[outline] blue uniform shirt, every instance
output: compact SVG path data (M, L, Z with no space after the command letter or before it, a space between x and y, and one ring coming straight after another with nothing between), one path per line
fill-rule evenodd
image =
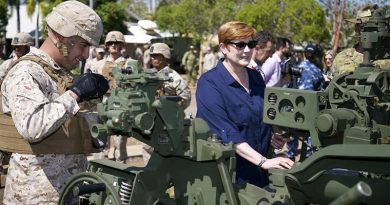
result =
M318 67L309 61L308 60L304 60L297 66L304 69L301 76L298 82L298 88L302 90L308 90L317 91L321 90L324 86L324 80L322 72Z
M215 133L219 135L225 143L231 142L236 143L247 142L252 148L260 153L264 156L266 155L269 147L271 134L271 127L263 123L262 119L263 111L263 101L265 85L259 72L246 68L249 78L249 93L234 79L220 60L216 67L201 76L199 80L196 93L197 111L197 117L204 119L208 124L211 130L211 133ZM268 184L268 178L267 173L255 165L236 154L237 159L236 174L237 182L245 181L258 186L262 187Z

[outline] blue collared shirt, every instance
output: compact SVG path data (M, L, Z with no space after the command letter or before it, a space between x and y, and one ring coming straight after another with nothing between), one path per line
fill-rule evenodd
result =
M262 120L263 112L263 101L265 84L260 74L256 71L246 67L249 78L249 93L235 80L222 63L220 60L216 67L203 75L199 79L196 93L197 111L197 117L204 119L208 124L211 130L211 133L215 133L219 135L225 143L231 142L236 143L247 142L252 148L260 153L264 156L266 155L269 147L271 132L271 127L264 124ZM262 171L255 165L237 155L237 160L236 175L238 182L245 181L262 187L268 184L268 179L266 172Z

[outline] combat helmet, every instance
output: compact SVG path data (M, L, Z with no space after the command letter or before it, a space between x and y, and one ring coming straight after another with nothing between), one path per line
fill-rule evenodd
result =
M11 46L33 46L34 44L34 42L32 36L27 33L22 32L20 33L16 33L11 42Z
M164 58L169 59L171 58L171 54L170 49L168 45L164 43L155 43L151 45L150 50L150 54L160 54L164 56Z
M77 1L72 0L63 2L54 7L51 13L49 13L46 19L47 23L50 28L64 37L78 36L82 38L88 42L92 45L98 46L103 30L103 25L100 17L90 8L86 5L82 3Z
M109 42L119 42L124 43L125 41L123 33L119 31L112 31L110 32L106 35L105 44Z
M373 6L369 5L367 5L358 10L355 18L351 18L345 19L345 21L353 23L363 23L367 22L372 15L372 12L375 10Z

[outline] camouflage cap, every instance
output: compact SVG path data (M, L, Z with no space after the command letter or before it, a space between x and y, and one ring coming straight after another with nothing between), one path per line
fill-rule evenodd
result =
M150 54L160 54L164 56L164 58L169 59L171 58L171 54L170 49L168 45L164 43L155 43L151 45L150 50Z
M103 25L100 17L96 13L96 12L83 3L76 1L72 0L70 1L66 1L59 4L49 13L46 19L48 26L53 30L61 35L65 37L79 36L90 43L92 45L98 45L103 31Z
M11 42L12 47L13 46L32 46L34 45L34 41L32 37L32 36L27 33L20 32L22 33L16 33Z
M362 23L367 22L372 15L373 7L371 5L367 5L357 11L356 17L354 18L345 19L345 21L353 23Z
M124 43L125 41L123 33L119 31L112 31L108 33L105 40L105 43L112 42L120 42Z

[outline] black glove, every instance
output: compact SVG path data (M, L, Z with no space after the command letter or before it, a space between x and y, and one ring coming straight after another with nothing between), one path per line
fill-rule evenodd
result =
M101 75L93 73L86 73L81 75L74 78L72 84L68 89L74 92L80 99L80 101L89 100L87 99L99 98L101 97L108 91L109 87L108 81Z

